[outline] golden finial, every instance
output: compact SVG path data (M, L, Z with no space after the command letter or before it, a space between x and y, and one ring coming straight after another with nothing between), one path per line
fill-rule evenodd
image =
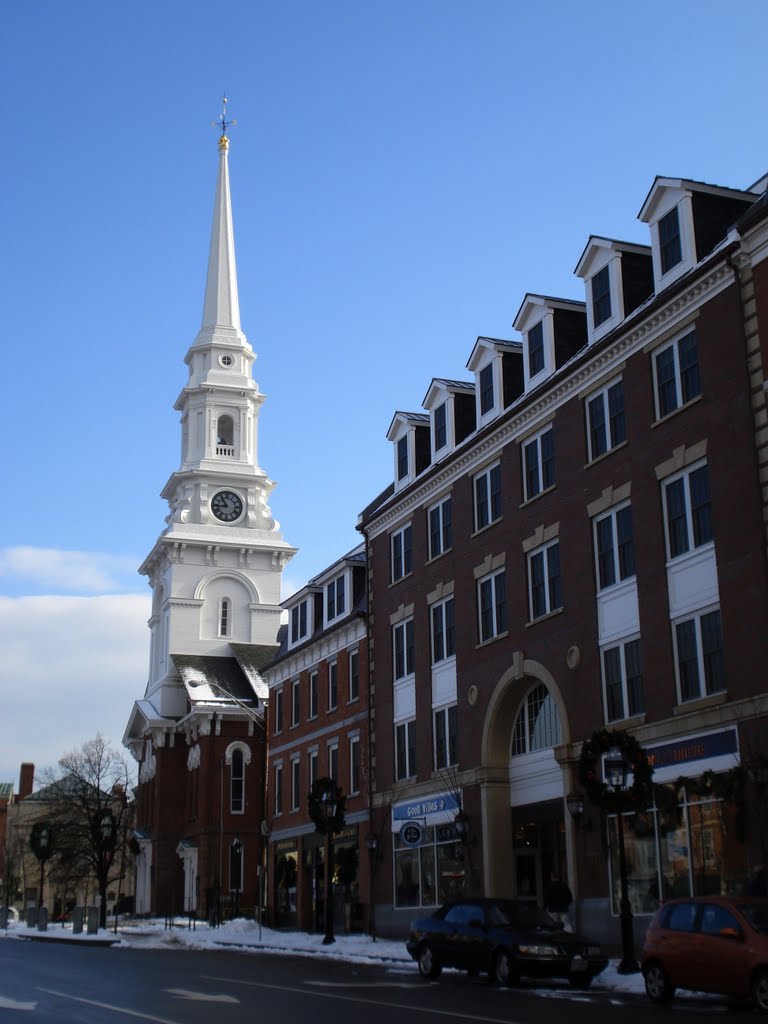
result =
M237 120L227 120L226 111L227 98L225 94L222 98L222 112L217 121L211 123L213 127L221 128L221 134L218 145L220 150L228 150L229 141L226 132L228 128L237 125Z

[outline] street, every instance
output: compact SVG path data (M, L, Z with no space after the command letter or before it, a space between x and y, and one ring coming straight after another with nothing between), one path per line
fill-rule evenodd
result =
M401 1024L423 1024L430 1021L473 1021L488 1024L561 1024L564 1016L576 1024L594 1024L596 1016L608 1021L633 1018L640 1024L672 1012L677 1022L700 1020L702 1013L723 1020L744 1016L728 1009L724 1001L674 1002L670 1010L656 1007L643 998L624 998L612 993L575 993L566 987L504 989L456 972L445 972L439 982L427 983L401 965L363 965L293 956L252 955L223 951L150 951L9 941L0 943L0 1021L4 1024L116 1024L138 1020L166 1024L252 1024L256 1012L262 1020L299 1024L315 1018L346 1024L358 1024L363 1015L367 1024L378 1024L395 1019Z

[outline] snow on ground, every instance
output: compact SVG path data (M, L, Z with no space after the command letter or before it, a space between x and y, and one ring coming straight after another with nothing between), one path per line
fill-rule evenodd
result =
M100 930L97 935L73 935L70 925L50 924L46 933L40 933L21 924L10 923L6 932L0 931L0 938L26 938L114 943L123 948L159 949L184 947L200 950L225 948L262 954L279 953L342 960L353 963L379 963L389 969L416 974L416 965L407 952L403 940L379 939L373 940L367 935L337 935L334 944L323 946L321 934L279 931L260 926L254 920L238 919L227 923L218 928L210 928L206 922L197 922L192 930L180 919L173 928L166 928L162 920L126 920L119 923L117 932ZM612 960L607 968L596 978L590 991L607 991L625 995L644 995L644 983L641 974L620 975L617 970L618 961ZM534 989L538 995L577 1000L587 998L586 993L572 989L565 983L554 981Z

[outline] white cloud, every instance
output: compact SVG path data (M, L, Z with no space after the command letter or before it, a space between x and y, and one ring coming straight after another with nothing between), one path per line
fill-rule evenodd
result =
M137 562L129 556L118 556L96 552L74 551L26 546L19 546L0 549L0 575L17 579L56 591L102 593L122 591L139 587L136 577ZM131 581L127 586L125 576Z
M0 597L0 719L2 726L0 749L0 781L18 783L19 764L24 761L33 761L38 769L55 764L61 755L99 732L118 749L134 700L143 697L147 676L149 634L146 623L150 613L150 595Z

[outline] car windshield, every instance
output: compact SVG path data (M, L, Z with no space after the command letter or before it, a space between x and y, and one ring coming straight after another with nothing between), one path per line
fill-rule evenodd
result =
M740 904L739 909L743 915L754 929L761 934L768 935L768 901L758 903Z
M543 929L554 930L560 927L559 923L552 918L547 912L531 902L500 901L491 905L489 909L490 922L494 925L504 927L513 927L523 929Z

